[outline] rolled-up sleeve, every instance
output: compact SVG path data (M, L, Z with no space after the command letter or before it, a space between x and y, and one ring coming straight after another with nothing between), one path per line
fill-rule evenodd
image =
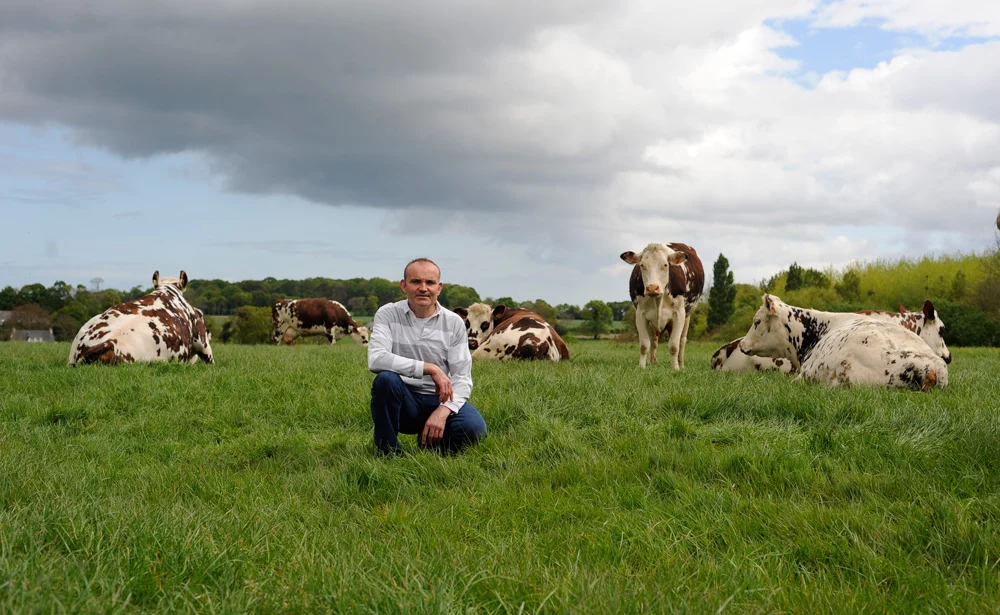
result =
M385 371L390 371L413 378L419 378L423 377L424 361L404 357L392 353L392 338L390 326L392 317L391 306L387 305L377 311L374 319L368 346L368 366L370 371L374 373Z
M452 384L454 400L443 402L453 413L457 413L471 395L473 386L472 377L472 360L468 345L468 338L464 325L461 329L451 332L448 349L448 362L449 374Z

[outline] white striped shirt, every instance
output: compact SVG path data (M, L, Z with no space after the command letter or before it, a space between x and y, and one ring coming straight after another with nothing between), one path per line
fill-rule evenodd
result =
M470 397L473 385L471 374L472 362L464 320L455 313L445 309L438 302L436 312L426 319L417 318L405 299L397 302L384 305L376 312L368 346L368 365L371 372L391 371L399 374L404 382L417 394L435 394L436 388L431 376L423 374L425 361L441 368L451 379L454 399L443 403L455 414Z

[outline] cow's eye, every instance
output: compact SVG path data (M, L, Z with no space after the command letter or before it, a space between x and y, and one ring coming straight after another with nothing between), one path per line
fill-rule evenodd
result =
M487 322L483 322L480 327L482 331L486 331L488 327L488 323Z
M760 319L756 319L754 322L754 327L756 327L760 325Z

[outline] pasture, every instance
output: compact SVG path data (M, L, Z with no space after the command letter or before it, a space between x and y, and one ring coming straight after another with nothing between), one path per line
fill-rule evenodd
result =
M685 372L669 371L669 360L640 371L637 346L585 341L571 343L572 361L563 363L475 363L473 399L488 422L489 438L462 456L448 459L417 451L412 436L403 437L410 455L388 461L372 456L365 349L346 340L342 344L294 347L215 345L216 365L66 366L68 344L0 344L0 612L445 612L943 612L994 612L1000 596L1000 351L955 348L948 389L927 394L873 389L831 389L795 382L777 373L718 374L707 367L716 344L689 343Z

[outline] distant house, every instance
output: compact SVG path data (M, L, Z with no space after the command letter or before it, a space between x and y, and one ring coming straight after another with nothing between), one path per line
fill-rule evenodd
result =
M51 329L47 330L13 330L10 339L12 341L35 342L56 342L55 338Z
M1 325L7 320L11 317L12 313L11 311L0 311L0 325Z

